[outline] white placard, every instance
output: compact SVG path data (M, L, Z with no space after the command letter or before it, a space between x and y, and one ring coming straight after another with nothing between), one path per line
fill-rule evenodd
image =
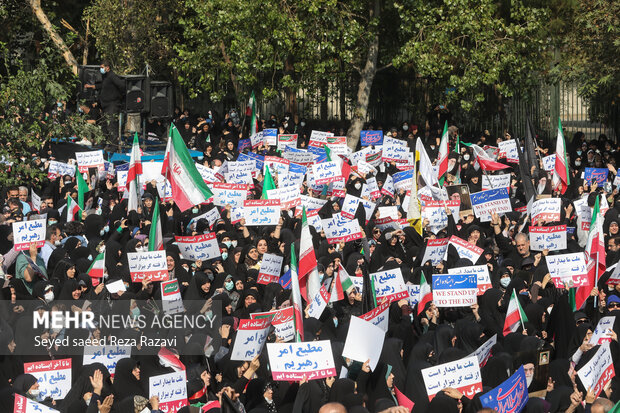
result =
M273 254L265 253L262 258L257 283L262 284L268 284L274 282L278 282L280 275L283 261L283 257Z
M498 142L499 154L500 157L505 157L508 162L515 163L519 163L519 159L516 141L514 140L508 140L504 141Z
M351 315L349 327L344 347L342 352L342 356L363 363L369 360L369 367L374 371L379 361L385 338L385 333L382 329L371 322Z
M315 185L321 185L328 184L335 181L339 180L341 176L340 168L338 163L334 161L327 161L312 165L312 172Z
M433 274L432 279L433 302L438 307L468 307L477 303L477 274Z
M36 220L12 222L14 249L17 251L21 251L28 250L32 242L35 243L38 249L45 244L46 224L46 219L34 219Z
M480 368L484 367L491 355L491 350L493 346L497 343L497 333L484 343L468 357L473 357L475 356L478 360Z
M219 247L217 237L215 233L211 233L207 234L202 234L194 236L175 236L175 241L179 249L181 255L183 259L194 261L200 260L205 261L221 257L221 253Z
M587 277L587 270L586 266L585 255L582 251L578 253L574 253L555 255L548 255L545 257L548 268L556 287L563 288L565 283L571 287L576 286L585 286L589 284Z
M567 236L566 225L557 225L559 226L541 227L529 227L530 237L530 249L534 251L540 251L547 249L550 251L559 251L567 248Z
M542 158L543 164L543 169L546 171L553 171L555 168L555 160L556 156L557 155L553 154Z
M330 340L323 340L321 341L316 341L296 343L267 343L267 348L272 375L273 379L277 381L299 381L303 379L313 380L336 376L336 372Z
M533 225L536 225L539 221L550 222L555 222L560 220L561 206L561 199L557 198L544 198L534 202L532 206L531 217Z
M88 345L84 347L83 364L85 366L90 364L101 363L106 367L111 375L115 375L115 369L118 361L124 358L129 358L131 355L131 346L114 346L110 345L106 346L95 345L91 346Z
M244 214L246 226L261 226L278 225L280 217L280 199L270 199L268 200L248 200L244 201Z
M610 333L613 329L615 322L616 316L607 316L601 318L598 323L588 343L595 346L602 344L606 342L611 342L611 338Z
M482 187L482 190L492 189L496 188L509 187L511 183L511 175L509 174L489 175L483 174L481 183Z
M458 237L453 235L449 240L449 244L455 247L460 258L465 258L470 260L474 265L478 261L484 250ZM447 249L446 252L447 255Z
M474 395L482 390L481 375L478 360L475 355L455 361L438 365L421 370L422 375L429 399L431 401L438 392L448 387L457 389L467 397L471 399Z
M59 411L51 408L43 404L34 401L23 396L19 394L15 393L14 396L15 397L14 401L13 412L16 413L60 413Z
M492 285L487 264L482 265L454 268L449 268L448 271L449 274L459 274L463 275L468 274L476 275L477 281L477 286L478 290L477 295L483 295L486 290L492 288Z
M422 264L426 263L429 260L431 260L432 265L435 266L439 264L443 259L447 252L449 240L448 238L443 238L439 239L429 239L426 246L424 255L422 260Z
M166 253L163 249L159 251L138 252L134 253L131 252L127 253L130 274L133 282L142 282L143 279L149 279L152 281L163 281L168 280L169 276L167 268Z
M576 372L585 389L591 389L596 398L600 394L604 387L615 375L612 356L609 343L604 343L599 348L594 356L581 369Z
M210 185L210 187L213 193L213 205L224 207L228 205L235 207L243 207L243 203L247 198L247 185L243 184L223 183L214 183Z
M387 332L389 324L389 312L390 302L386 301L381 304L369 312L360 316L360 318L366 321L371 323L375 326L379 327L383 332Z
M248 361L252 360L255 356L260 354L269 334L270 324L270 318L263 318L261 319L240 320L239 326L235 338L235 340L230 359Z
M63 400L70 390L72 385L72 380L71 359L60 359L58 360L50 360L38 362L24 363L24 373L33 375L38 380L41 400L50 397L55 400Z
M508 188L497 188L470 194L470 198L475 215L482 222L487 222L491 221L491 213L496 213L501 215L512 210L509 196L510 192Z
M186 371L182 371L149 377L149 397L158 396L160 404L160 410L169 413L175 413L184 406L188 405L186 381Z
M100 171L104 171L104 165L103 150L95 150L97 151L75 152L78 168L81 174L89 171L87 169L96 167Z
M392 269L370 274L374 279L375 291L375 295L378 301L384 300L391 301L396 301L404 298L408 298L408 291L403 279L402 272L400 268Z
M182 299L179 285L178 280L171 280L169 281L162 281L160 285L161 294L162 298L162 307L165 314L172 315L185 312L185 310Z

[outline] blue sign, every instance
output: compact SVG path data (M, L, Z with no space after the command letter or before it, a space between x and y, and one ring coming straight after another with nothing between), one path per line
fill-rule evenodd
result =
M246 154L240 153L237 159L237 161L243 161L252 160L256 161L256 165L257 169L262 170L263 168L264 161L264 157L253 152L249 152Z
M250 139L240 139L238 145L238 151L241 152L245 149L247 148L251 149L251 143Z
M277 139L278 129L273 128L271 129L265 129L261 132L263 132L263 136L264 138L269 137L276 137Z
M433 282L433 290L452 290L477 289L477 274L435 274L432 276Z
M585 168L584 178L590 185L591 179L595 179L599 186L603 185L607 181L608 175L608 169L604 168Z
M472 205L478 205L483 204L489 202L501 200L505 199L509 199L509 188L498 188L496 189L492 189L470 194L471 201Z
M289 166L289 172L292 173L306 174L307 170L307 166L306 168L305 166L293 163L290 163Z
M383 130L362 130L360 134L361 146L382 145L383 143Z
M493 409L499 412L514 413L518 413L522 411L529 399L526 380L523 366L521 366L512 376L497 387L484 395L480 399L483 407Z
M327 154L324 148L322 147L308 146L308 151L312 153L318 157L318 158L315 159L315 163L321 163L327 161Z
M396 173L392 176L393 180L393 182L396 186L399 182L405 181L409 179L413 179L413 169L409 169L411 170L408 170Z

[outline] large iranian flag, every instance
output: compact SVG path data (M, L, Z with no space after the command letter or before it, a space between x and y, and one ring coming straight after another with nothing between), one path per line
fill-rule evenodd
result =
M439 167L438 170L438 181L442 187L448 170L448 152L449 154L448 124L446 120L440 143L439 148L437 163Z
M179 208L182 212L196 205L206 202L213 195L197 170L194 163L180 134L174 125L171 123L169 137L162 169L162 173L170 183L172 195L172 197Z
M492 171L501 170L509 167L509 166L495 161L481 148L477 144L461 142L465 145L473 149L474 158L480 168L485 171Z
M149 251L163 250L163 239L160 219L159 204L159 200L156 198L154 201L154 207L149 234Z
M512 294L510 299L503 329L503 335L505 336L509 334L518 330L519 325L522 325L525 330L524 323L528 322L527 317L521 306L515 291L513 288Z
M307 218L305 206L302 211L302 226L300 244L299 276L300 292L308 304L312 298L318 294L321 286L317 268L317 261Z
M128 204L128 211L137 210L139 205L140 193L140 189L139 176L142 175L142 167L138 136L136 131L134 138L130 158L130 160L127 177L126 187L129 193Z
M570 182L567 158L566 155L566 147L560 118L558 120L558 132L556 144L556 150L555 165L552 180L552 186L554 190L559 190L563 194L565 193Z
M294 322L296 331L295 336L297 342L303 341L303 325L302 306L299 283L297 261L295 251L295 243L291 243L291 263L290 267L291 277L291 299L294 312Z
M575 305L576 309L580 309L589 296L592 289L597 283L599 278L606 270L606 256L604 240L603 225L603 218L600 209L599 196L597 196L595 202L585 250L587 274L588 285L578 287L575 292Z
M256 110L256 100L254 91L252 91L250 98L247 105L246 112L246 116L251 117L250 130L250 136L255 135L258 131L258 122Z

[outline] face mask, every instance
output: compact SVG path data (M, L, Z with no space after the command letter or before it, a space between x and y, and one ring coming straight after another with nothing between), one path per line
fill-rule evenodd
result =
M66 180L64 184L67 185L69 185L73 182L70 180Z
M354 184L355 189L357 190L361 189L361 183L358 182Z
M57 247L62 245L60 240L56 240L54 243L55 247L56 245Z
M197 213L199 212L199 209L197 208L192 208L192 213L196 214Z
M231 244L233 248L236 248L237 246L237 241L232 241Z
M432 145L430 146L431 150L435 150L435 145Z
M407 131L409 129L408 125L405 125L401 128L405 131Z
M136 317L140 316L140 311L139 307L136 307L132 309L131 312L134 318L138 318Z
M286 128L288 127L288 123L287 122L283 124L283 127Z
M469 161L470 159L470 155L468 154L464 155L463 157L465 161Z
M228 257L228 252L222 252L221 255L222 261L225 261Z
M29 394L34 398L37 399L40 393L40 390L38 389L31 389L33 390L29 390Z
M305 122L300 122L300 124L303 128L306 124Z
M581 161L575 161L575 166L579 167L580 165L581 167Z
M510 283L511 279L507 277L500 279L500 284L503 288L507 288Z
M576 152L579 156L580 154L581 156L582 152L581 150L577 150Z
M333 321L336 328L338 325L338 320L337 318L333 318Z
M227 248L230 248L232 244L232 242L230 241L223 241L223 244L227 246Z
M44 296L45 302L48 303L52 302L54 299L54 293L51 291L44 294Z
M226 281L224 285L224 286L227 291L231 291L233 289L234 285L235 284L231 281Z
M48 226L55 225L57 222L58 221L50 220L48 222Z
M105 68L100 68L100 73L103 75L106 73Z
M324 273L320 273L318 274L319 276L320 281L322 281L324 278Z

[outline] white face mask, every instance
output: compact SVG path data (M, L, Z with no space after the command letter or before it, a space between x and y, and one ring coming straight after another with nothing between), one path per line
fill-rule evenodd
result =
M33 398L38 399L40 392L40 390L38 389L31 389L33 390L29 390L29 393Z
M48 303L52 302L54 299L54 295L53 291L48 291L50 292L46 292L44 295L45 302Z
M231 244L233 248L236 248L237 246L237 241L232 241Z
M307 124L305 122L300 122L301 127L303 127Z
M401 128L405 131L407 131L409 129L408 125L405 125Z
M469 154L465 154L463 157L463 158L465 161L469 161L470 160L470 156Z
M507 288L510 283L511 279L507 277L500 279L500 284L503 288Z
M359 190L361 187L361 183L358 182L354 184L355 189Z
M54 243L55 246L61 246L62 244L60 240L56 240Z

